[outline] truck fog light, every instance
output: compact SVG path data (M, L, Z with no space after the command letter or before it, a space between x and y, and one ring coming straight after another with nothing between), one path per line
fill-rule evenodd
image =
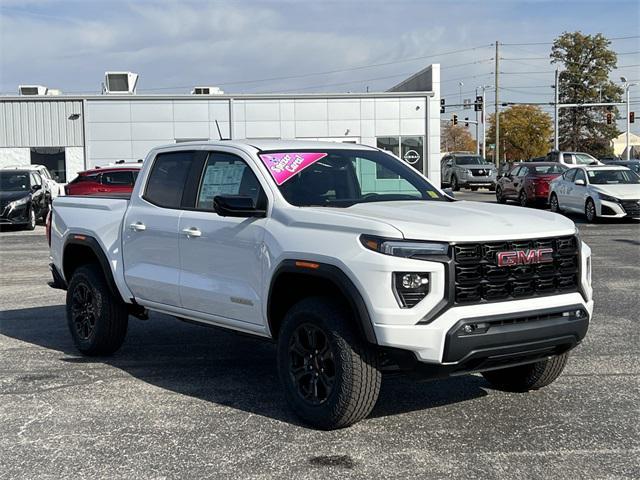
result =
M428 295L430 279L429 273L411 272L396 272L394 276L393 288L394 294L399 304L403 308L412 308Z
M405 289L416 289L423 285L428 284L428 276L421 276L421 274L415 273L407 273L402 276L402 287Z

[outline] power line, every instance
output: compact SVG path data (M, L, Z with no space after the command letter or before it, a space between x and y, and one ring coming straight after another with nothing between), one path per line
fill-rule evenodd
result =
M305 78L315 76L334 74L385 66L393 65L442 56L450 55L472 51L492 46L492 44L473 47L437 53L424 56L412 57L394 61L363 65L359 66L341 69L331 70L294 75L277 77L273 77L251 80L244 80L221 82L217 82L217 85L224 86L249 84L285 80ZM188 86L183 86L161 87L149 89L140 89L140 91L150 91L186 88L191 88L192 84Z
M556 42L527 42L525 43L500 43L501 46L524 46L545 45L552 45ZM637 34L633 36L615 37L605 38L610 41L625 40L632 39L636 39L640 38Z

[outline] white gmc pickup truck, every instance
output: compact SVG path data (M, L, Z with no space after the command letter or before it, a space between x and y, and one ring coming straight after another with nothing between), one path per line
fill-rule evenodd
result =
M264 337L277 343L277 364L286 399L301 418L317 428L343 428L366 417L375 405L383 372L412 370L433 377L480 372L495 387L519 392L543 387L559 377L570 351L584 339L593 309L589 247L580 240L574 223L560 215L531 209L455 200L393 155L369 146L315 142L258 140L185 143L153 149L147 157L130 197L62 197L55 200L50 227L53 286L66 289L68 326L79 351L90 356L115 353L124 340L129 315L145 319L149 310Z

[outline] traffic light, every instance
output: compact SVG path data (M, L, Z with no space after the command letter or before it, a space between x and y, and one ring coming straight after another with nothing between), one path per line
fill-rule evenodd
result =
M465 127L468 127L469 125L468 120L470 119L467 117L465 117Z
M458 123L458 116L454 114L453 117L453 125L457 125Z
M441 98L440 103L440 113L445 113L445 99L443 98Z
M635 112L631 111L630 113L629 111L629 121L630 123L634 123L635 121Z
M613 118L612 112L611 114L610 112L606 114L606 122L608 125L612 124Z
M476 96L476 98L474 106L474 111L482 111L483 109L483 96Z

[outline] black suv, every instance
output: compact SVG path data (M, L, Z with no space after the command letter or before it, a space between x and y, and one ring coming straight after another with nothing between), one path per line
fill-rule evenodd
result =
M0 225L18 225L30 230L35 229L37 217L45 220L50 208L51 200L44 187L42 177L36 171L11 169L2 169L0 173Z

